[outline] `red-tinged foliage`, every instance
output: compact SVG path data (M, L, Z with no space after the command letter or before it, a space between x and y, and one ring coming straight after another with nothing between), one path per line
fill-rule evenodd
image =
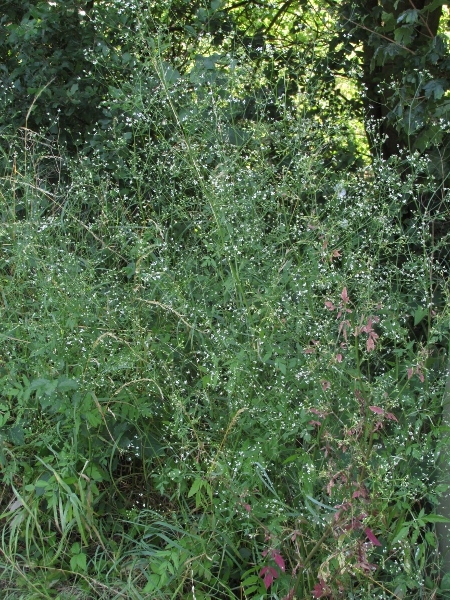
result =
M323 391L325 391L331 387L331 382L326 380L322 380L321 384L322 386Z
M317 599L331 597L332 595L332 591L328 585L326 585L326 584L322 578L320 578L318 583L315 586L312 592L312 596Z
M277 565L283 573L286 569L285 565L285 562L278 550L272 550L272 557Z
M365 531L366 534L372 544L376 546L382 546L382 545L373 533L371 529L370 528L366 528Z
M384 417L390 420L394 420L392 421L398 422L398 420L394 414L389 412L390 413L385 413Z
M265 576L264 577L263 581L266 588L267 591L273 582L275 580L274 579L278 578L278 573L276 569L272 567L267 566L262 568L259 575L261 577Z

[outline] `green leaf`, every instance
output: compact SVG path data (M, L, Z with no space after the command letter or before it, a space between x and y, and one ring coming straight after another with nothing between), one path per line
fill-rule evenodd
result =
M446 100L439 104L439 106L435 109L434 113L436 117L440 117L449 118L450 116L450 100Z
M58 380L57 387L58 391L64 392L78 389L78 383L76 380L68 378L64 376L62 376L58 378Z
M74 542L71 548L71 553L75 555L80 553L81 549L80 543L78 542Z
M85 553L78 553L80 554L76 554L71 558L70 563L71 569L74 571L86 571L87 565L87 557Z
M397 18L397 23L399 23L403 22L408 24L412 24L417 22L419 18L419 11L415 9L409 9L405 11Z
M394 38L397 43L403 46L407 46L411 43L414 30L411 26L401 26L395 30L394 34Z
M394 538L391 543L392 546L399 542L401 540L407 537L409 533L410 529L408 525L407 527L403 527L399 532Z
M262 362L266 363L271 358L273 353L272 349L271 349L265 353L262 359Z
M430 514L423 517L423 521L426 523L450 523L450 519L440 515L434 514Z
M306 495L306 496L310 501L319 506L328 510L333 511L331 512L335 512L338 510L335 508L324 504L312 497L313 496Z
M276 365L279 370L280 370L283 375L286 375L286 365L285 363L280 361L276 361Z
M445 94L445 89L448 85L446 81L441 79L433 80L427 83L423 88L425 92L425 96L428 98L434 97L435 100L439 100Z
M426 5L423 10L430 12L432 12L436 10L437 8L446 4L446 0L434 0L434 1Z
M446 573L443 577L440 585L440 589L443 590L450 590L450 573Z
M436 540L435 536L431 531L427 531L426 533L425 531L425 539L429 545L430 546L434 548L435 546L436 548Z
M35 391L36 390L44 387L48 384L50 384L50 380L42 378L38 378L38 379L33 380L30 384L28 389L31 391Z
M10 411L6 411L3 415L0 415L0 427L3 427L7 422L10 417Z
M159 587L161 576L157 574L153 573L148 576L148 580L143 590L144 593L151 593L158 589Z
M393 30L395 27L395 16L391 13L390 13L383 11L382 14L382 20L384 24L383 29L384 30L388 32Z
M164 62L162 66L163 67L162 74L162 78L168 86L169 85L175 83L179 80L180 76L180 75L179 71L175 69L169 64L165 62Z
M199 491L203 484L203 480L199 478L198 478L196 479L195 479L190 489L188 494L188 498L192 497L193 496Z
M294 462L298 460L298 455L296 454L294 454L285 459L282 463L283 465L288 464L292 462Z
M428 308L426 308L418 307L415 312L414 315L414 326L418 325L423 319L424 317L428 315Z
M14 425L7 430L6 434L10 441L16 446L23 446L25 442L25 432L22 426L18 425Z
M185 25L184 28L185 30L190 36L195 37L197 36L197 32L193 27L189 25Z

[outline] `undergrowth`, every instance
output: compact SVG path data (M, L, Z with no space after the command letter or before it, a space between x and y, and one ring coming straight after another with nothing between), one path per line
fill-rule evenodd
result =
M262 97L257 120L249 122L239 118L239 73L229 75L225 64L220 82L199 71L187 81L166 64L151 59L136 80L112 90L103 110L114 117L75 160L40 132L3 133L1 192L1 269L0 462L2 471L0 577L3 598L129 598L134 599L281 598L445 598L434 529L438 502L448 484L437 466L444 439L441 416L449 338L448 235L434 233L448 217L448 191L428 174L426 161L411 155L407 171L381 160L357 172L332 171L333 142L342 134L337 123L325 125L285 106L283 120L270 120ZM418 203L415 214L404 214L411 201Z

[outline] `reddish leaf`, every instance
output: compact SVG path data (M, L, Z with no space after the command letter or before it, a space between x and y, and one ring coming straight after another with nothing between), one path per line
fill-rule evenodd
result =
M251 511L251 506L249 504L245 504L243 505L244 507L247 511L248 512L250 513Z
M392 420L398 422L398 420L393 413L386 413L385 416L387 419Z
M408 381L413 376L413 372L414 372L413 368L409 368L407 371L408 377Z
M366 562L359 562L355 564L355 566L367 571L376 570L378 565L370 563Z
M270 574L273 579L279 578L278 577L278 573L276 569L272 567L268 566L266 566L262 568L259 575L261 577L266 574Z
M382 545L373 533L371 529L366 527L365 532L371 543L377 546L382 546Z
M267 573L264 578L263 581L266 588L267 591L273 582L273 576L269 573Z
M332 311L336 308L335 307L331 301L327 301L326 300L325 305L330 311Z
M330 382L326 380L322 380L321 383L323 391L326 391L329 387L330 389L331 384Z
M285 562L283 558L280 553L276 550L272 550L272 557L282 572L285 572Z
M336 355L336 359L338 363L341 363L343 359L342 353L341 355L340 353Z
M269 567L269 570L274 579L278 578L278 573L276 569L272 567Z
M272 567L267 567L267 566L262 568L259 574L261 578L264 574L264 578L263 581L267 591L275 578L276 579L278 576L278 572Z
M369 409L373 412L377 414L384 414L384 410L382 408L375 406L369 406Z
M369 352L369 353L375 349L375 342L372 336L370 337L369 337L366 343L367 352Z
M341 294L341 297L344 303L347 304L349 302L349 298L347 293L347 289L345 286Z
M331 591L330 589L325 583L323 579L321 579L318 581L320 582L315 585L313 592L312 590L312 596L317 599L325 597L330 595Z

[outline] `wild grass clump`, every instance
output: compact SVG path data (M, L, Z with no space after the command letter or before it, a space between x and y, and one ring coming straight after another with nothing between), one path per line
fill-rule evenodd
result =
M119 116L112 129L98 131L91 146L74 160L37 132L5 137L1 190L1 412L2 524L0 577L6 598L350 598L443 598L435 531L437 505L448 480L438 469L438 457L444 443L441 415L449 339L447 234L435 235L436 224L448 218L448 192L426 174L426 162L411 156L408 174L381 160L358 172L333 172L330 141L340 136L338 124L323 125L285 107L282 120L268 119L261 99L257 121L234 117L240 99L235 74L214 82L199 75L187 81L167 65L151 60L136 83L113 91L104 109ZM425 210L437 189L446 194L437 213Z

